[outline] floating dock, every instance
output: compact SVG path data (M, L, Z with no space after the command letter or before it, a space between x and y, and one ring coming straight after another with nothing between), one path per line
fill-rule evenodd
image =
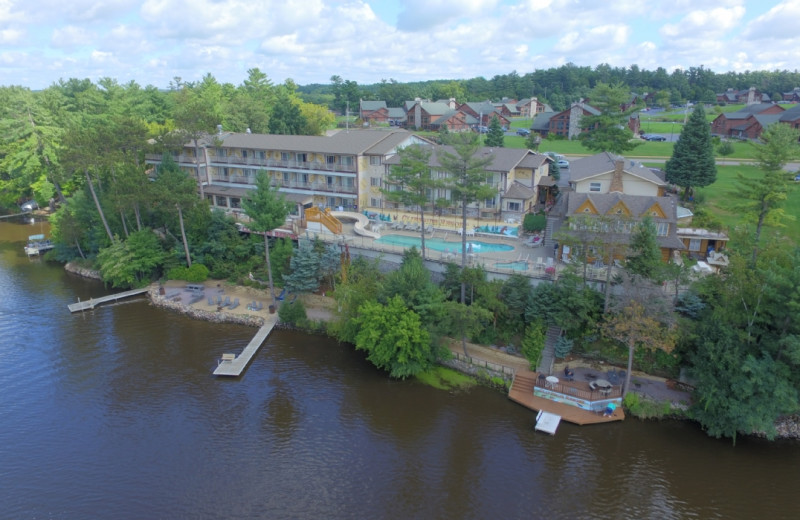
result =
M240 376L258 350L277 322L277 315L271 315L245 348L238 356L228 353L223 354L213 374L217 376L224 376L235 377Z
M142 288L122 292L97 298L92 298L85 301L80 301L76 303L68 305L69 310L73 313L81 311L94 309L95 306L105 303L118 301L118 300L141 294L148 292L149 288Z
M537 422L535 428L536 431L542 431L554 435L561 419L559 415L554 414L543 411L539 411L537 415Z

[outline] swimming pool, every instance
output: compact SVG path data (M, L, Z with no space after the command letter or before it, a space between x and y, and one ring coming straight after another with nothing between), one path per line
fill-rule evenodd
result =
M522 271L526 271L528 268L528 261L514 261L516 262L500 263L495 263L493 267L504 269L508 269Z
M418 237L390 234L381 237L375 241L378 243L406 247L416 246L417 248L421 248L421 239ZM514 251L514 246L503 244L497 244L468 240L468 252L470 244L472 247L472 252L477 254L484 253L503 252ZM446 241L436 238L425 239L426 249L442 252L447 251L461 253L461 242Z

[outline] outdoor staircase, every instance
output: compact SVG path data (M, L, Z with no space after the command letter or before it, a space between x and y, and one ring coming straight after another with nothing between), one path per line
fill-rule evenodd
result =
M561 334L562 328L555 326L549 326L545 336L545 345L538 369L538 373L551 374L555 358L555 345Z

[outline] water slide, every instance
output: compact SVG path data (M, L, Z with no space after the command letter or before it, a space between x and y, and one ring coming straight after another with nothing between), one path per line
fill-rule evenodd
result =
M354 219L355 221L354 230L356 234L376 239L380 238L380 234L366 229L366 227L369 223L369 219L364 215L358 212L336 211L331 211L330 215L338 219L344 218L349 219Z

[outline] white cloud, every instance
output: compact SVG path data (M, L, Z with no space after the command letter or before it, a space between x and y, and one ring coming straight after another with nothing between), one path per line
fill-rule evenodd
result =
M51 40L52 44L55 48L72 48L84 45L87 45L95 37L82 27L74 26L70 25L62 28L56 29L53 32Z
M689 45L694 45L695 40L708 41L725 34L738 25L745 13L745 8L741 6L735 6L730 8L721 7L708 10L694 10L689 13L679 22L675 24L665 24L660 31L661 35L675 43L687 41Z
M417 32L444 25L453 20L461 18L470 17L496 9L498 0L405 0L403 4L403 9L398 16L397 28L404 31Z
M785 0L751 22L748 25L742 33L745 38L756 40L767 39L781 39L785 38L798 39L798 28L800 24L800 0Z

